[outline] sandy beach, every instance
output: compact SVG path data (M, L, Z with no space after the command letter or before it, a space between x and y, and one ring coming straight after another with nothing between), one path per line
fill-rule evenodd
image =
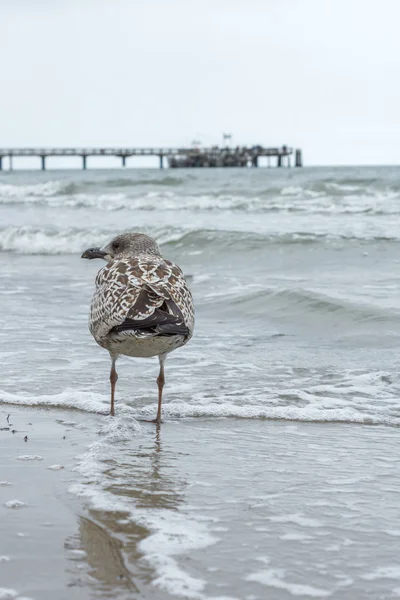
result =
M65 424L72 417L68 411L39 409L33 410L11 406L0 411L0 443L1 447L0 482L1 537L0 548L0 587L12 590L20 596L46 599L74 597L72 570L79 555L74 549L79 527L79 517L72 502L67 497L66 491L71 480L75 454L84 448L86 435L85 430ZM85 421L84 414L80 420Z
M51 408L23 408L10 405L0 411L1 466L0 505L1 518L0 565L1 598L30 598L40 600L99 597L160 599L170 597L229 599L265 598L267 593L283 600L291 597L390 598L400 594L400 568L396 567L400 525L397 497L400 490L399 443L396 428L350 425L219 419L194 419L165 422L157 433L153 425L139 424L122 414L113 421L104 416Z

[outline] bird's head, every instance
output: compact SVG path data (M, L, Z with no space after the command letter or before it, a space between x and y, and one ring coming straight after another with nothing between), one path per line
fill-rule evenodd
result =
M142 254L160 255L160 251L157 244L153 238L141 233L125 233L117 236L105 246L98 248L90 248L84 251L81 257L88 259L101 258L108 261L118 257L130 256L138 256Z

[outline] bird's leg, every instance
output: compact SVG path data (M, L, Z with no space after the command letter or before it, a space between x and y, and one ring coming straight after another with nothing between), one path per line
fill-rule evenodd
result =
M112 363L110 375L111 389L111 402L110 415L113 416L115 415L114 409L115 389L116 383L118 379L118 375L115 368L116 359L112 359Z
M162 393L165 381L164 372L164 364L166 356L165 354L159 356L160 370L157 380L158 390L158 406L157 417L153 422L160 424L161 420Z

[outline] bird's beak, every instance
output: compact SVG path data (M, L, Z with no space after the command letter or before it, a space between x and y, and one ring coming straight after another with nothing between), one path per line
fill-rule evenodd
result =
M106 259L107 253L103 250L100 248L90 248L86 250L82 254L81 258L89 259L93 259L98 258Z

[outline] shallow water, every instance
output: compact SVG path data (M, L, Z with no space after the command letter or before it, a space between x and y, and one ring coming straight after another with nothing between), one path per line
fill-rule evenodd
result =
M397 430L400 420L397 348L399 343L400 177L396 168L347 169L164 171L115 171L3 173L0 177L0 353L3 375L0 390L0 403L66 409L86 418L88 450L79 443L73 478L65 490L74 500L74 512L87 520L76 535L83 545L88 527L96 539L115 534L122 544L127 581L133 581L142 597L245 598L288 597L391 598L400 594L396 549L400 526L394 506L398 491ZM195 337L167 359L164 422L160 435L135 420L155 416L157 360L121 359L118 369L118 414L114 424L101 415L107 411L109 358L92 340L87 329L87 315L98 263L79 260L80 252L90 245L99 245L126 228L149 232L161 242L164 255L179 263L188 277L197 309ZM80 595L94 587L99 597L105 597L113 585L115 598L134 593L114 580L103 589L89 578L79 588Z
M0 432L1 461L0 510L2 533L0 568L2 586L33 598L85 600L90 597L136 598L262 599L269 595L280 600L296 596L308 598L396 598L400 592L398 495L400 491L398 431L393 427L324 423L292 423L255 419L168 419L158 431L150 424L138 425L127 407L113 420L81 411L10 406L11 422L18 432ZM0 418L5 421L6 411L1 411Z

